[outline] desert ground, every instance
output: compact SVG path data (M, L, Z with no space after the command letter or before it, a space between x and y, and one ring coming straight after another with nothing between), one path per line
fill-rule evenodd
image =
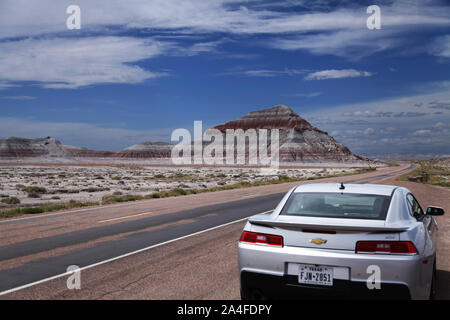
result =
M0 209L5 209L17 206L34 206L46 203L65 203L70 201L83 202L101 202L104 196L145 195L178 188L186 190L198 190L241 183L252 183L280 179L280 177L287 177L291 179L307 179L354 172L357 168L348 167L298 168L290 168L271 170L256 168L215 167L202 167L138 166L84 165L80 166L68 165L2 165L0 169Z

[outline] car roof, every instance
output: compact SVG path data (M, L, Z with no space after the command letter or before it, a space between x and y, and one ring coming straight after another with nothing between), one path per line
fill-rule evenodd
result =
M382 195L391 196L394 190L399 187L388 185L366 184L348 184L344 183L345 190L340 189L342 183L317 183L315 184L303 184L296 187L294 193L310 192L319 193L344 193L361 194L365 194Z

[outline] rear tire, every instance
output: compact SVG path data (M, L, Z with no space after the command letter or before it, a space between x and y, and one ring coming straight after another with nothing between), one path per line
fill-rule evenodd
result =
M244 291L241 287L240 293L242 302L243 301L247 301L250 300L248 295L248 291L247 293L245 289Z
M435 300L436 298L436 278L437 274L436 265L436 261L434 261L431 285L429 299L431 300Z

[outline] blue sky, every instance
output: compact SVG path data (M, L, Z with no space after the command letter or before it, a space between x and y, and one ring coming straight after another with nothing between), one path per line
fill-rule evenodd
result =
M0 137L17 136L30 138L52 136L66 144L98 149L118 150L141 141L169 141L172 130L180 127L192 130L193 120L202 120L205 128L229 121L252 111L280 104L289 106L312 124L328 132L358 154L450 154L450 4L446 1L407 0L391 1L312 1L308 0L266 1L210 0L52 1L3 0L0 4ZM81 30L68 30L66 26L66 7L76 3L81 9ZM373 4L381 8L381 30L368 30L366 7Z

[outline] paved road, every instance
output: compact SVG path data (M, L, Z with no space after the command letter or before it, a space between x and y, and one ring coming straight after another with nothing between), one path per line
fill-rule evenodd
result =
M145 248L152 247L141 252L92 267L81 272L82 290L68 290L66 286L67 275L4 295L0 298L26 299L53 298L94 299L108 298L131 299L238 299L238 288L236 258L236 243L245 221L235 222L257 213L272 210L284 193L295 184L288 184L267 186L166 199L161 199L72 211L68 212L0 221L0 239L5 245L0 248L0 293L66 272L68 265L88 266ZM384 168L368 174L323 180L364 183L375 182L391 178L412 168L408 165L394 168ZM232 223L207 232L190 235L228 223ZM161 245L159 244L186 236L186 238Z

